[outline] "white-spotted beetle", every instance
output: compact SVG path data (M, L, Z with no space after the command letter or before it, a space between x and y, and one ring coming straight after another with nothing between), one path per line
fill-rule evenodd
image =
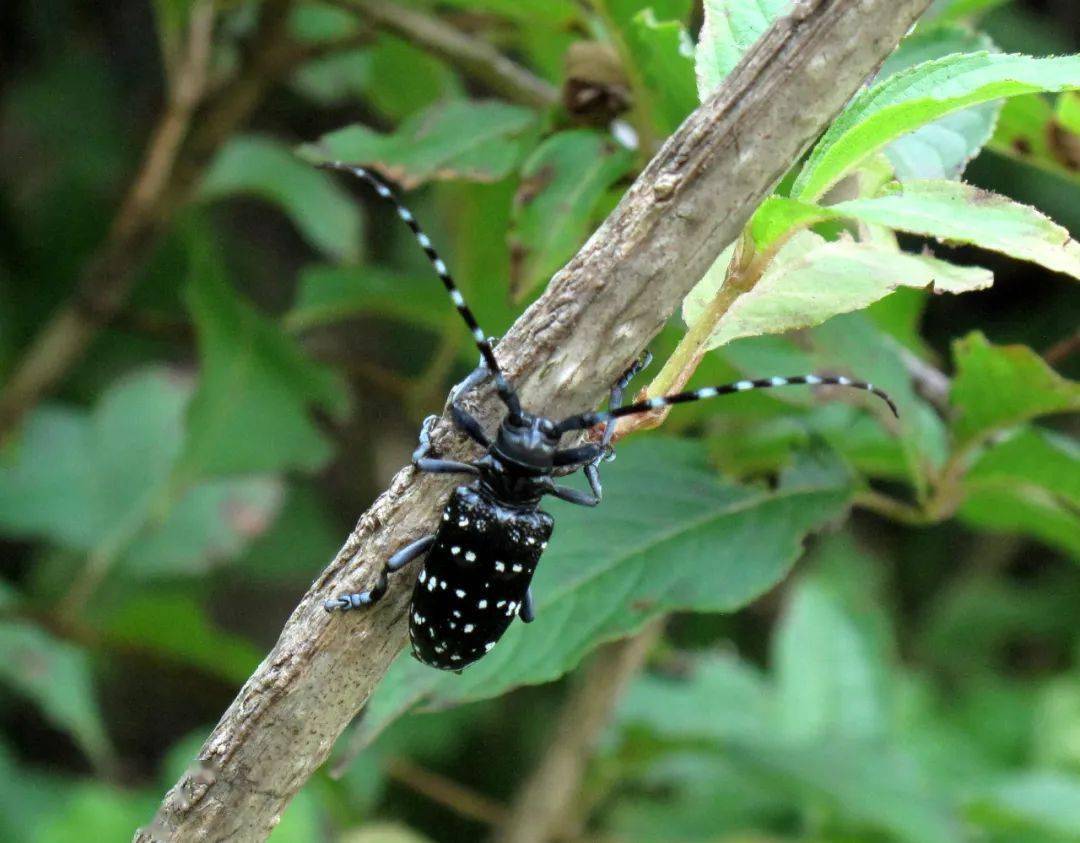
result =
M456 487L445 506L438 531L404 547L388 559L371 590L326 600L326 611L356 609L376 603L386 592L389 576L423 554L427 556L414 588L409 617L413 655L420 661L435 668L457 671L481 658L495 646L516 615L528 624L534 616L530 582L553 529L553 518L538 507L541 497L549 494L577 505L594 506L602 500L598 465L609 452L615 419L672 405L747 390L799 384L844 386L869 391L884 400L896 415L896 406L885 392L867 383L843 377L808 375L749 380L658 397L620 407L622 391L648 358L633 365L612 389L608 412L587 412L558 421L522 410L518 395L501 372L492 347L430 241L413 216L379 177L363 167L334 162L320 166L350 173L368 182L379 196L395 205L398 216L409 226L471 332L482 358L482 365L454 392L450 406L453 419L462 431L486 449L486 455L471 463L432 457L429 433L436 416L426 419L412 463L422 472L474 475L473 483ZM489 376L494 377L497 393L507 410L493 443L476 420L458 402L457 397ZM592 494L555 484L553 477L556 468L583 469ZM606 423L601 442L559 449L562 435L591 428Z

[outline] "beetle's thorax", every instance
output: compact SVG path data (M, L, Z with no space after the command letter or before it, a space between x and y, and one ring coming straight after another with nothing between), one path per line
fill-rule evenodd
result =
M501 423L491 453L507 470L522 476L537 476L551 474L555 454L558 448L560 436L556 431L555 422L545 417L522 412L516 415L508 414Z

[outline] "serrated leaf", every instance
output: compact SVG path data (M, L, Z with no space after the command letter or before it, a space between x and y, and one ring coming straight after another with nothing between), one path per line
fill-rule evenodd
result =
M69 733L90 758L99 764L109 761L112 753L94 690L88 654L69 643L55 639L37 627L27 623L0 621L0 651L5 655L0 661L0 681L32 700L55 726Z
M604 506L587 512L555 503L557 521L554 537L533 583L538 618L527 627L516 623L491 653L460 676L440 674L404 655L397 660L369 703L361 728L371 737L421 699L437 706L494 696L519 685L551 681L567 671L598 643L634 633L651 618L675 610L732 611L772 588L799 556L804 535L841 513L849 494L845 477L830 470L794 472L774 491L733 485L704 468L704 453L691 443L653 438L646 442L628 443L605 474Z
M704 0L704 20L695 53L695 61L698 92L701 101L705 101L730 73L749 49L775 20L787 14L793 8L795 0Z
M451 101L437 104L408 118L392 134L381 134L361 125L353 125L322 136L318 141L301 147L300 155L314 161L341 160L369 165L408 190L427 181L458 179L486 182L500 181L515 169L533 144L537 127L536 115L532 110L499 102Z
M204 201L215 201L237 195L255 196L279 206L313 247L338 260L356 261L360 254L362 219L350 197L329 174L318 170L296 156L287 146L271 139L253 136L239 136L230 140L218 153L201 185L200 196Z
M952 384L951 401L954 411L952 430L958 444L964 446L983 438L997 429L1014 425L1041 415L1080 410L1080 385L1061 377L1030 349L1021 345L992 346L981 333L975 332L952 344L957 372Z
M889 250L871 243L860 243L847 239L831 242L809 231L799 231L780 249L754 287L737 298L720 319L708 340L707 348L715 348L739 338L786 331L818 325L834 315L863 308L901 286L921 288L933 286L934 291L957 293L986 288L992 284L991 272L975 267L961 267L927 256ZM684 301L683 316L688 325L693 325L702 317L709 302L721 285L711 269Z
M992 135L1002 102L990 102L952 113L895 140L884 149L898 179L905 182L916 179L956 179L962 174L968 162L976 156ZM917 64L952 54L994 50L994 45L988 36L957 26L940 26L925 30L919 30L905 38L883 65L877 78L882 79Z
M261 652L246 640L217 628L209 620L205 609L187 595L158 593L137 598L110 613L103 635L112 644L137 651L151 650L169 659L193 665L238 685L246 679L261 660Z
M188 437L181 463L185 476L194 477L276 471L288 467L315 469L330 456L330 445L308 417L312 405L340 412L345 404L342 386L330 370L308 360L279 327L239 299L210 258L202 260L185 292L198 332L202 369L197 390L188 409Z
M373 265L347 267L326 265L312 265L304 268L300 273L295 301L292 308L284 317L284 325L291 330L300 330L370 314L394 318L437 330L447 323L447 295L436 278L404 275Z
M881 196L837 203L828 209L832 212L902 231L933 237L943 242L970 244L1042 265L1046 268L1080 278L1080 244L1071 238L1069 232L1035 209L1004 197L972 186L953 181L914 181L885 191Z
M1080 840L1080 777L1058 772L1029 771L1017 773L988 788L982 788L969 799L969 812L980 825L1010 831L1027 828L1067 840Z
M590 231L595 208L612 184L628 172L633 154L606 137L586 129L558 133L544 141L524 164L521 175L522 181L514 201L509 239L511 254L511 295L519 300L543 283L573 255Z
M869 155L903 135L955 111L992 100L1041 91L1063 91L1080 87L1080 56L1041 58L1009 54L976 53L950 56L921 64L896 74L857 95L815 146L792 188L791 196L807 201L816 200Z

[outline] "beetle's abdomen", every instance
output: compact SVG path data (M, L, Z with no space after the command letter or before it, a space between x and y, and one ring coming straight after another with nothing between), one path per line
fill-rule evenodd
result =
M553 518L538 509L516 509L502 505L478 489L464 485L453 492L443 512L441 524L415 586L410 611L410 635L414 654L420 661L440 669L459 670L491 651L521 608L533 573L552 531Z

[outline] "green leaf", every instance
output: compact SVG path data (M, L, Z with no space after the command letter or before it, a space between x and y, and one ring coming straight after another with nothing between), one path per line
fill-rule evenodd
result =
M932 286L936 292L959 293L989 287L993 280L989 271L974 267L961 267L927 256L894 251L869 243L859 243L845 238L831 243L810 231L799 231L778 252L753 288L736 299L717 323L708 340L707 348L715 348L739 338L786 331L818 325L834 315L861 309L901 286L921 288ZM712 268L683 302L683 316L688 325L694 325L705 313L722 280Z
M817 813L824 809L858 826L865 825L886 832L907 843L962 843L966 840L957 817L945 796L905 753L886 745L838 739L826 742L794 745L780 742L733 742L725 748L725 755L738 763L750 774L768 776L776 786L789 791L803 801L805 811Z
M1052 493L1037 486L1025 485L980 485L966 491L966 496L957 513L958 517L967 524L988 532L1032 535L1050 546L1057 547L1080 562L1080 518L1075 507L1068 506Z
M653 438L646 442L628 443L605 474L605 506L587 512L556 504L557 530L533 583L538 618L531 625L514 624L496 648L461 676L439 674L402 655L374 694L361 727L370 737L422 698L435 705L492 697L518 685L551 681L573 667L587 651L604 641L632 634L651 618L674 610L733 611L766 591L783 577L800 554L803 537L842 512L848 493L846 478L833 471L802 468L787 475L775 491L726 483L705 468L702 450L691 443Z
M992 136L1002 103L998 101L978 105L949 114L891 142L884 151L900 181L920 179L955 179L961 175L969 161L975 157ZM994 50L993 42L986 35L958 26L940 26L925 30L919 30L905 38L883 65L877 77L882 79L915 65L952 54Z
M347 267L327 265L306 266L300 273L295 301L292 308L284 317L284 324L290 330L304 330L312 327L370 314L394 318L435 330L447 323L447 295L436 278L404 275L373 265Z
M315 161L342 160L370 166L408 190L427 181L459 179L486 182L499 181L515 170L534 143L537 126L536 115L529 109L498 102L451 101L437 104L408 118L393 134L381 134L361 125L355 125L324 135L315 143L301 146L300 155Z
M364 93L365 100L395 122L406 119L424 109L435 105L438 101L463 96L463 86L458 74L431 53L392 35L381 33L376 42L369 50L371 58L371 74L370 83ZM408 84L401 84L402 79L408 79Z
M993 484L1010 485L1021 483L1038 486L1049 491L1080 508L1080 445L1074 440L1052 432L1029 427L1018 430L998 441L981 454L965 475L965 484Z
M263 534L276 519L283 495L283 483L275 477L246 477L209 480L190 487L174 500L165 512L157 513L123 553L122 563L126 570L143 578L202 574L238 555L253 539Z
M5 655L0 661L0 681L32 700L55 726L69 733L92 760L99 764L109 763L112 753L94 690L88 654L71 644L53 638L37 627L27 623L0 621L0 651Z
M837 203L829 208L831 212L902 231L934 237L942 242L970 244L1042 265L1046 268L1080 278L1080 245L1070 237L1069 232L1033 208L972 186L953 181L915 181L902 185L895 185L881 196Z
M611 185L628 172L632 161L631 153L604 136L587 130L575 130L557 134L544 141L522 167L522 182L514 201L510 235L511 263L511 295L519 300L543 283L571 257L591 231L594 210Z
M806 577L801 581L791 597L774 638L772 662L775 670L780 730L786 738L796 741L843 739L876 739L884 736L887 721L884 666L877 660L873 647L840 599L819 577Z
M1064 131L1080 135L1080 93L1074 92L1065 92L1059 96L1055 115L1058 123Z
M619 703L617 718L621 726L646 725L655 735L672 740L722 740L752 736L767 737L773 727L771 690L764 679L752 666L728 655L712 655L694 661L690 674L673 677L646 675L636 680Z
M793 187L791 196L808 201L815 200L872 153L905 134L955 111L996 99L1041 91L1060 91L1080 87L1080 56L1043 58L1006 54L975 53L967 55L955 55L924 63L894 75L856 96L814 148Z
M128 839L136 827L155 811L155 800L150 794L132 793L97 782L85 782L71 787L63 804L42 825L33 843L69 843L74 840L90 840L99 841Z
M359 212L349 196L329 174L318 170L297 157L287 146L271 139L252 136L239 136L230 140L221 150L213 162L200 188L200 197L207 202L238 195L252 195L278 205L312 246L339 260L354 261L359 258L362 222Z
M655 10L650 6L633 17L630 34L638 69L653 96L653 117L663 135L672 133L698 105L693 63L694 47L683 23L676 20L658 20Z
M186 291L186 298L197 327L202 365L201 379L188 411L189 434L181 464L187 476L192 477L274 471L289 467L316 469L330 456L330 446L308 416L312 405L339 412L343 409L344 395L340 383L331 371L308 360L282 330L238 298L211 259L203 259Z
M705 101L730 73L749 49L775 20L787 14L794 5L794 0L704 0L704 20L695 53L697 84L700 101Z
M1080 841L1080 777L1063 773L1031 771L1015 774L993 786L980 791L971 797L969 804L970 815L981 825L994 829L1015 830L1029 828L1065 840Z
M1005 346L992 346L981 333L975 332L953 343L953 351L957 372L951 391L951 401L955 414L952 423L953 433L959 445L965 446L982 439L997 429L1014 425L1041 415L1080 410L1080 385L1060 376L1029 348L1017 345Z
M924 21L930 22L935 25L944 24L950 24L981 15L1010 1L1008 0L935 0L924 16Z
M1076 152L1070 152L1070 142L1076 142L1073 133L1065 133L1057 123L1053 107L1043 95L1035 94L1026 96L1015 97L1006 101L989 147L996 153L1007 156L1074 182L1080 182Z
M114 645L136 651L151 650L168 658L198 667L237 685L244 682L261 660L261 652L246 640L217 628L208 619L206 610L191 598L182 594L157 593L138 597L111 613L103 633L107 640Z
M71 549L88 551L106 543L120 541L146 523L166 495L173 464L183 442L183 413L190 393L187 385L163 369L148 369L116 382L105 392L92 414L48 405L34 412L24 425L20 438L11 445L0 468L0 527L17 536L43 536Z
M291 81L292 87L303 96L323 106L341 105L353 99L359 99L372 87L373 63L372 50L358 49L337 52L304 62L295 72Z
M838 316L811 331L812 342L819 352L816 368L840 368L861 379L869 381L885 390L899 407L900 417L896 423L909 477L920 497L926 493L928 478L934 475L945 461L948 449L947 432L936 412L915 393L911 378L903 361L899 345L875 327L866 315L857 313Z

